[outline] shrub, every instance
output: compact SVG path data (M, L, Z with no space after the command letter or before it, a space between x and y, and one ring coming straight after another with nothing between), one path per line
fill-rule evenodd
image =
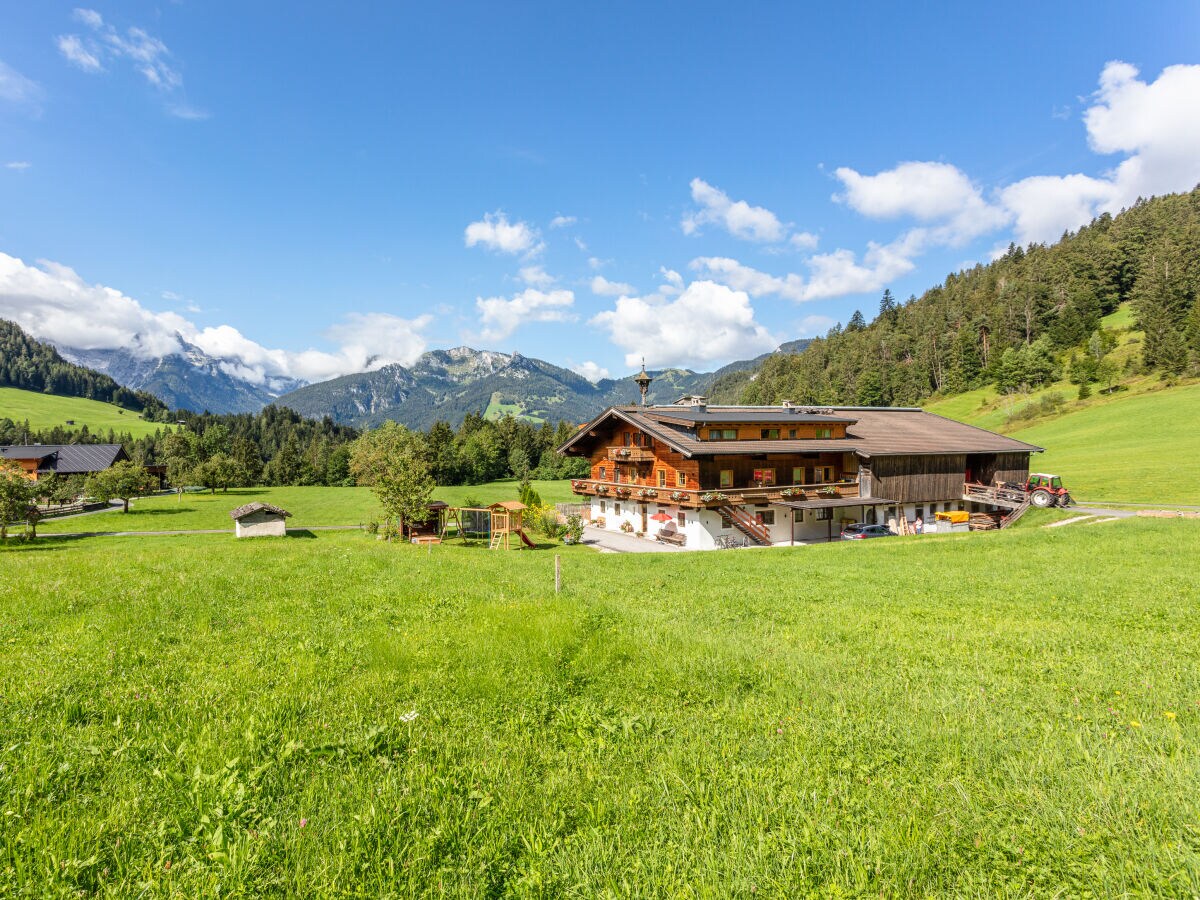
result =
M563 534L563 541L567 544L574 544L578 543L582 540L583 528L583 524L582 517L578 514L571 514L567 518Z

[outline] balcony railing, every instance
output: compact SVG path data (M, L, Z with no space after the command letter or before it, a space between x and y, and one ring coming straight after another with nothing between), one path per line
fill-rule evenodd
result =
M801 485L727 487L700 489L650 485L626 481L618 482L589 479L577 479L572 482L573 493L586 496L598 496L615 500L629 500L643 502L656 502L661 505L677 505L700 508L742 503L814 500L828 498L856 498L860 496L860 484L856 481L848 481Z
M655 456L652 450L646 448L636 447L613 447L608 449L608 459L618 462L654 462Z

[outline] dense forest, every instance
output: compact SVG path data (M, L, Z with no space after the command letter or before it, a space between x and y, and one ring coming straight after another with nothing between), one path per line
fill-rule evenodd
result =
M0 318L0 387L13 387L55 395L77 397L112 403L127 409L145 413L147 418L163 418L167 412L167 406L153 394L128 389L102 373L67 362L51 345L35 340L14 323Z
M170 465L172 455L183 458L178 477L193 476L196 484L209 486L256 485L345 485L354 483L349 470L350 445L361 433L352 427L337 425L328 417L318 421L303 417L289 409L270 406L258 413L217 415L178 412L173 415L182 426L135 439L130 434L92 433L85 428L31 430L28 424L0 418L0 444L26 442L48 444L122 442L133 459L147 465ZM457 430L440 421L427 432L418 432L431 473L439 485L482 483L503 477L568 478L587 470L586 461L558 456L554 450L574 432L568 423L534 425L509 417L492 420L469 414Z
M1052 246L1011 247L999 260L948 276L944 283L900 304L886 291L871 323L859 312L798 354L769 357L754 376L740 372L715 384L711 393L717 402L776 403L787 398L796 402L859 405L913 405L934 394L954 394L992 383L1007 392L1033 387L1067 374L1082 387L1120 377L1105 356L1113 341L1100 328L1102 317L1129 301L1144 339L1139 359L1129 361L1132 366L1170 376L1200 374L1200 190L1142 201L1114 217L1106 214Z

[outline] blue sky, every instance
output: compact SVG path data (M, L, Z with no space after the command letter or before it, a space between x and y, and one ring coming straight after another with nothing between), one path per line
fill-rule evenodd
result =
M622 374L644 354L649 364L710 368L828 328L860 307L870 317L885 286L904 298L1015 241L1048 240L1142 194L1191 189L1200 179L1200 14L1196 3L1009 5L798 4L245 4L188 1L12 4L0 32L0 312L42 337L77 346L127 346L148 355L172 349L178 332L248 377L319 379L414 357L423 349L460 345L519 351L586 372Z

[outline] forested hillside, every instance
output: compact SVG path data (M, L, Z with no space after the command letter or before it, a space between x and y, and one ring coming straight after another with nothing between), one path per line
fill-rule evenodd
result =
M992 383L1006 392L1032 388L1067 375L1087 392L1092 384L1109 388L1125 374L1108 355L1113 342L1101 327L1101 318L1129 300L1138 329L1144 333L1141 352L1123 363L1129 373L1154 371L1170 377L1200 373L1200 188L1191 192L1143 201L1114 217L1106 215L1052 246L1011 247L1002 258L949 276L943 284L900 304L886 291L876 317L869 324L861 313L796 355L768 357L754 378L737 386L737 401L751 403L795 402L866 405L914 405L933 394L950 395Z
M51 345L33 339L14 323L0 318L0 385L62 396L78 397L111 403L137 412L166 413L167 406L153 394L124 387L108 376L66 361Z

